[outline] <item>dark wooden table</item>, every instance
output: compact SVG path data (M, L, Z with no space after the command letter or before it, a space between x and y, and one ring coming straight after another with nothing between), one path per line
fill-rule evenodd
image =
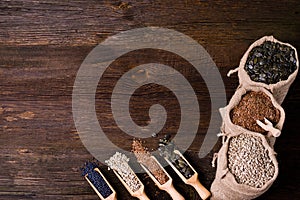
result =
M236 75L231 78L225 77L228 70L237 66L241 57L252 42L265 35L273 35L281 41L288 42L300 50L300 1L248 1L238 2L186 0L174 1L169 0L161 1L150 0L136 1L120 1L98 0L86 1L80 0L64 1L52 0L26 1L18 0L0 1L0 167L0 199L97 199L96 195L85 180L81 177L79 169L85 161L92 159L92 155L84 147L75 128L72 112L72 91L77 71L84 59L93 48L110 36L130 29L151 26L169 28L183 33L200 43L212 57L220 71L226 88L227 100L232 96L239 83ZM300 80L298 76L282 106L286 112L286 120L283 131L275 146L280 168L279 176L272 187L260 199L300 199L299 168L299 136L300 125L298 116L300 112ZM176 105L167 107L168 116L170 121L160 134L160 137L167 132L176 133L178 119L178 112L175 99L168 100L168 90L153 85L137 91L137 98L133 100L132 117L140 125L147 123L149 104L161 99L163 105ZM202 159L197 156L209 123L210 111L201 112L201 121L197 136L185 154L199 173L201 182L209 189L216 171L210 164L213 154L220 146L219 142L209 155ZM115 144L125 149L129 147L132 138L115 132L116 127L111 122L111 115L101 102L109 102L109 91L103 90L98 86L96 97L96 109L99 120L105 128L106 133ZM166 193L159 191L145 174L138 174L147 187L146 192L151 199L170 199ZM103 171L119 194L120 199L132 199L112 173L102 166ZM191 187L185 186L167 166L167 169L175 179L176 188L188 199L199 199ZM119 65L128 64L137 57L142 61L147 61L147 51L126 56ZM209 105L209 96L204 86L197 94L203 108ZM170 57L162 52L152 51L151 54L163 61ZM191 77L190 84L204 83L201 77ZM187 76L193 73L177 65L178 69ZM117 78L110 73L112 83ZM104 121L98 116L106 116L108 121ZM145 101L151 95L150 101Z

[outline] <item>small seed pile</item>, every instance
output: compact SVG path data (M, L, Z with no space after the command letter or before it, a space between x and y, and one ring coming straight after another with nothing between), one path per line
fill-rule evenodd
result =
M275 171L275 167L272 161L268 155L268 151L263 147L262 141L259 137L246 134L242 134L231 138L229 142L228 155L228 167L230 171L235 177L236 181L241 184L245 184L256 188L260 188L268 181L274 176Z
M253 81L266 83L267 84L274 84L278 82L283 80L287 80L290 75L296 70L296 62L295 51L291 47L270 41L267 41L259 46L253 48L250 52L247 59L246 64L244 68L245 70Z
M143 146L141 141L137 140L133 140L132 146L132 150L136 157L138 162L144 165L152 174L160 184L162 184L166 183L169 179L168 177L158 164L151 156L150 152L144 147Z
M164 138L159 140L159 151L161 156L164 157L170 161L180 172L186 179L188 179L194 175L194 171L193 171L185 160L178 155L179 154L174 153L174 150L176 150L176 148L175 144L171 141L170 140L170 135L166 135Z
M87 174L87 177L89 180L99 192L104 198L106 198L113 193L113 192L109 186L103 178L98 172L93 169L98 168L99 168L97 164L94 162L86 162L83 168L81 168L82 176L86 176Z
M258 92L250 91L245 94L242 98L238 105L233 108L230 113L231 120L235 124L243 127L251 131L262 133L267 132L258 125L257 126L256 120L264 121L265 117L275 125L279 122L280 116L280 111L274 107L271 100L269 96L268 96L263 92Z
M129 158L125 155L118 152L116 152L110 159L105 161L105 162L109 167L110 168L116 171L127 185L131 190L133 192L135 192L142 187L141 183L135 173L133 172L128 163L129 162Z

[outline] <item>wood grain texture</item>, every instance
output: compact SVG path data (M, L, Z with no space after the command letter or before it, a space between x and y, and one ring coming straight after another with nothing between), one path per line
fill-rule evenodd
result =
M77 72L83 60L94 47L108 37L125 30L148 26L156 26L173 29L189 36L198 42L209 52L219 69L226 88L227 100L229 100L238 84L237 76L225 77L228 70L238 65L241 57L251 43L262 36L272 34L279 40L290 43L300 50L300 4L297 0L285 1L248 1L238 2L185 0L173 1L169 0L161 1L150 0L134 1L126 1L94 0L90 1L76 0L67 1L27 0L5 0L0 2L0 170L0 199L97 199L96 194L80 174L79 169L86 160L93 158L82 144L74 124L72 113L72 90ZM208 127L211 112L208 108L210 101L204 81L183 61L173 55L158 51L140 51L124 57L108 70L106 75L97 89L96 100L96 109L99 120L110 139L123 148L129 149L131 138L120 132L112 121L112 116L109 112L111 86L122 72L121 66L133 67L139 63L147 63L154 57L165 64L172 65L188 78L191 84L195 87L201 111L200 127L197 135L189 149L185 154L199 173L200 180L208 189L214 178L215 170L211 165L212 153L217 151L221 144L217 144L207 157L199 159L198 152ZM282 106L286 112L286 120L282 134L276 143L275 150L278 154L280 170L279 177L269 191L258 199L300 199L299 184L299 160L300 151L298 143L300 126L298 116L300 112L300 81L298 76ZM172 93L165 88L155 85L148 85L137 90L131 100L130 109L133 120L138 124L145 125L149 119L148 110L151 105L158 102L165 106L169 117L163 131L175 134L178 126L178 105ZM170 167L166 167L174 179L175 188L187 199L200 199L195 191L190 187L183 184ZM145 174L138 174L146 186L146 193L152 199L170 199L167 193L158 190ZM132 199L111 171L102 166L101 168L116 190L121 200ZM148 138L149 147L155 147L154 139Z

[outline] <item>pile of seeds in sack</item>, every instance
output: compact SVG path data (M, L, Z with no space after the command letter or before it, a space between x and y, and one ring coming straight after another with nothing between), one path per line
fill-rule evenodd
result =
M290 87L297 75L299 67L299 62L296 49L292 45L278 41L272 36L265 36L252 44L241 59L240 64L238 68L229 72L228 76L235 72L238 72L239 82L239 86L229 103L226 107L219 109L223 119L220 136L222 136L223 145L214 158L217 159L217 166L216 177L211 186L212 200L222 200L226 199L237 200L248 200L256 198L268 190L278 176L278 163L276 159L276 154L273 148L276 137L280 136L285 118L285 113L281 105Z

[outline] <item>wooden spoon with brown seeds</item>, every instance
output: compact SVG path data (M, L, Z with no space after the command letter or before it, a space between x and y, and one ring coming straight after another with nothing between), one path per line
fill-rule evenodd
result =
M172 199L177 200L184 200L184 197L179 193L178 192L174 187L172 183L173 181L169 174L166 171L161 165L158 161L154 156L151 156L152 159L158 164L160 168L168 177L168 181L163 184L160 183L148 169L144 165L140 163L140 164L142 167L154 182L158 187L158 188L167 192L172 198Z

